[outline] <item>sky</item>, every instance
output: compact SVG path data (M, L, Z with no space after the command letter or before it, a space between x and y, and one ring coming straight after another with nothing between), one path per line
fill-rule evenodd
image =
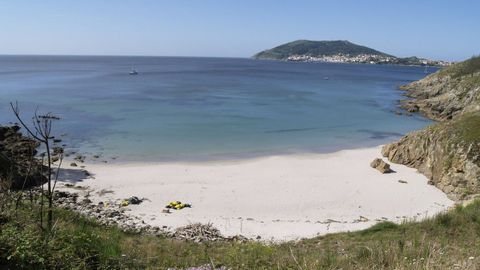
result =
M250 57L256 52L298 39L323 40L346 40L401 57L413 55L426 58L459 61L480 53L480 36L478 29L480 25L480 1L476 0L329 0L147 0L0 0L0 54L109 55L201 56L216 57Z

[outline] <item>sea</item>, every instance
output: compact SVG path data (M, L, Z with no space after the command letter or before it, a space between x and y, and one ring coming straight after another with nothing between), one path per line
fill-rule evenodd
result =
M286 154L321 153L380 145L394 140L409 132L426 126L431 122L418 115L396 114L399 99L404 98L398 86L420 79L426 75L423 67L383 65L269 61L240 58L163 57L98 56L0 56L0 123L5 125L17 122L10 107L10 102L18 102L22 116L29 124L35 112L42 114L51 112L62 119L53 123L53 134L62 141L68 151L100 156L102 160L120 162L222 160ZM128 75L133 67L139 75Z

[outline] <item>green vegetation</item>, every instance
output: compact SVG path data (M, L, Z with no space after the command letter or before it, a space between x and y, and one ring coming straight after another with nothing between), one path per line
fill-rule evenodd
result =
M458 135L459 140L467 144L480 144L480 112L476 112L474 113L467 113L463 115L457 119L452 123L450 128Z
M443 137L452 143L456 144L460 143L467 146L471 144L480 144L480 111L465 113L450 121L441 122L433 125L429 126L427 130L431 133L434 132L441 133Z
M387 56L391 56L367 47L358 45L350 42L341 40L333 41L320 41L298 40L281 45L272 49L263 51L255 55L254 58L259 59L272 59L281 60L293 55L302 55L315 56L344 54L348 54L352 56L363 54L369 54Z
M424 62L424 60L415 56L411 56L413 57L397 58L395 64L404 65L425 65Z
M461 269L478 269L480 265L480 200L465 207L458 207L449 212L418 223L412 222L398 225L388 222L380 223L364 231L334 234L300 241L277 244L223 242L195 243L121 232L116 228L100 226L94 221L65 210L55 209L55 225L52 234L43 233L33 221L38 212L32 211L28 202L22 203L16 212L14 207L4 207L0 215L0 268L25 269L166 269L170 267L182 268L213 263L216 267L225 266L234 269L436 269L451 269L457 266Z
M442 61L432 61L419 58L414 56L410 57L400 58L378 51L368 47L355 44L351 42L342 40L330 41L321 41L299 40L281 45L271 49L260 52L254 55L253 58L258 59L285 60L292 56L300 56L319 57L323 56L346 55L353 57L361 55L374 55L383 57L389 59L378 60L366 58L362 63L368 63L372 61L379 63L386 64L413 65L425 65L425 61L430 65L442 65Z
M480 71L480 56L473 56L473 57L467 60L453 65L440 71L438 74L440 76L444 76L448 75L452 77L453 78L457 78L462 77L468 75L472 75Z

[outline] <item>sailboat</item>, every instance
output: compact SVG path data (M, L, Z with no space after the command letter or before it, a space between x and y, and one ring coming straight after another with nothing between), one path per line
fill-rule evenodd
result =
M138 73L132 66L131 72L130 70L129 75L138 75Z

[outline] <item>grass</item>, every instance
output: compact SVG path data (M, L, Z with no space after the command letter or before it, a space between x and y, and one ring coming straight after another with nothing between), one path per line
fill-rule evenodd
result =
M480 56L474 56L469 59L465 61L458 63L455 64L442 70L438 73L440 76L449 75L453 78L458 78L463 77L468 75L472 75L478 72L480 72Z
M442 133L445 143L445 152L455 153L452 149L448 149L450 146L456 149L460 146L470 149L466 153L472 158L476 156L480 155L480 111L465 113L452 120L439 123L432 126L432 132ZM480 163L480 157L473 160L478 160Z
M166 269L170 267L182 268L210 264L217 266L226 266L233 269L434 269L450 269L457 266L461 269L480 269L480 200L468 206L456 208L449 212L418 223L395 224L390 222L383 222L363 231L333 234L306 240L276 244L220 242L199 244L150 236L124 233L116 228L100 226L93 220L88 219L71 212L57 209L55 215L57 222L54 234L48 235L41 233L33 221L37 219L28 206L22 206L19 211L7 210L2 212L0 220L0 270L4 265L14 269Z

